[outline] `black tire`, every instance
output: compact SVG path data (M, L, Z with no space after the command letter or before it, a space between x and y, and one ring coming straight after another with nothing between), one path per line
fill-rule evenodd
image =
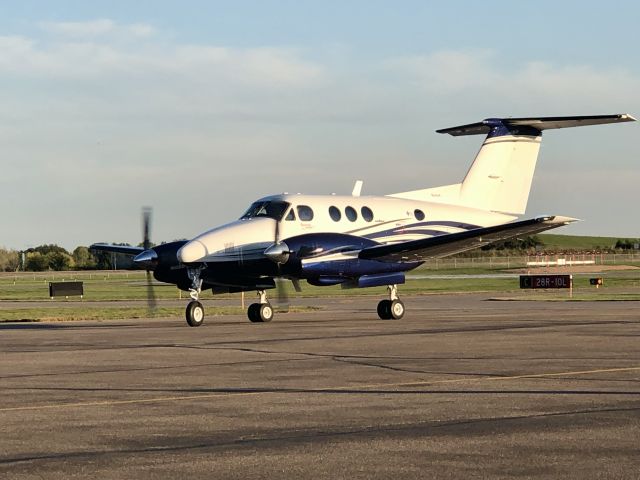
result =
M191 301L187 306L185 314L188 325L192 327L197 327L203 324L204 318L204 309L201 303L197 301Z
M393 303L389 300L383 300L378 303L377 310L378 315L380 319L387 320L392 318L391 315L391 303Z
M265 303L260 305L258 313L260 318L262 322L269 322L273 319L274 313L273 307L268 303Z
M250 305L247 311L247 315L249 319L252 323L257 323L262 322L261 318L260 317L260 304L256 303Z
M405 307L402 301L398 299L391 301L390 304L389 311L390 315L390 319L398 320L403 318L405 311Z

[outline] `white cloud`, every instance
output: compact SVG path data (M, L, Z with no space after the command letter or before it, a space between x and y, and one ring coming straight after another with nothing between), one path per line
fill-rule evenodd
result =
M113 32L116 27L114 21L107 19L98 19L96 20L80 22L44 22L40 23L40 27L47 32L58 35L76 37L87 37L104 35Z
M606 104L616 107L626 104L637 105L637 86L640 80L638 74L624 68L603 69L588 65L555 65L549 62L524 59L520 62L510 62L508 66L504 66L497 51L483 49L463 51L444 51L423 55L406 56L387 60L384 65L386 70L393 73L395 78L402 77L411 82L428 94L459 98L459 102L482 106L488 101L496 105L529 109L533 108L535 112L556 111L560 108L567 108L575 112L585 110L592 114L591 108Z
M109 20L47 24L45 37L0 36L0 132L5 171L0 180L0 190L18 199L25 184L35 193L17 211L6 204L0 213L15 236L2 240L19 248L23 238L39 234L37 226L46 220L42 205L52 198L70 215L57 223L72 226L56 232L53 224L42 242L61 242L69 247L97 240L136 240L137 231L122 233L123 216L137 224L138 205L152 203L169 219L154 238L171 240L233 218L252 197L284 190L316 192L350 191L352 179L365 175L366 193L384 193L459 181L476 151L479 138L453 140L432 134L433 129L501 114L516 115L640 112L639 76L622 68L604 71L588 65L561 65L527 60L506 66L492 50L446 51L365 62L353 53L350 61L319 61L310 51L286 47L239 48L227 45L194 45L172 41L145 23L122 25ZM571 145L552 141L543 150L545 169L565 164L563 155ZM560 213L576 215L598 202L596 198L569 199ZM576 147L580 155L608 159L607 141L595 142L588 149ZM620 163L640 153L622 132ZM597 185L602 197L615 192L615 185ZM541 176L539 192L554 191ZM93 215L101 217L101 224L86 228ZM602 127L602 136L611 135L609 127ZM591 180L583 177L585 190Z
M298 51L285 48L238 48L186 45L168 46L161 43L124 45L107 41L85 40L41 42L18 36L0 37L0 72L10 73L19 77L36 77L41 80L82 80L89 76L91 82L109 81L115 78L126 81L142 80L151 84L171 78L176 82L177 89L184 84L210 84L210 88L217 87L221 81L229 86L248 85L255 87L278 87L282 88L316 86L324 80L324 66L300 58Z
M109 19L97 19L95 20L76 22L41 22L39 25L42 30L51 34L62 37L79 38L97 37L114 34L119 35L129 35L135 37L147 37L155 33L155 29L151 25L144 23L139 23L120 25Z
M407 75L407 80L416 84L422 88L442 92L455 92L469 88L489 85L499 79L498 75L490 66L490 61L492 57L492 52L488 50L478 50L473 52L453 51L440 51L425 55L416 55L387 59L383 65L390 71L401 76Z

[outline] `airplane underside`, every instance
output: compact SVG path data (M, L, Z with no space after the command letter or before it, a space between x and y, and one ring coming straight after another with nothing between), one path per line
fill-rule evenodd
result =
M155 269L154 278L159 281L177 285L180 289L191 292L192 300L185 311L188 324L192 326L199 326L204 319L204 311L198 295L203 291L211 290L213 294L235 293L256 291L260 301L249 306L248 317L253 322L267 322L272 320L274 311L267 297L267 290L276 289L276 278L292 280L297 290L298 280L306 280L310 285L319 286L340 285L344 288L365 288L377 286L387 286L389 299L380 301L377 310L380 319L400 319L404 314L404 305L398 298L397 285L405 283L404 272L420 266L422 262L390 264L369 260L354 259L329 262L316 262L304 266L297 262L294 266L280 267L271 260L265 258L249 261L214 262L188 268L184 267L176 269Z

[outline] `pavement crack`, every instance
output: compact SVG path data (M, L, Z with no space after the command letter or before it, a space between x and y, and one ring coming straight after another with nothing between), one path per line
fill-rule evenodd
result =
M311 429L285 431L278 435L252 436L242 436L238 438L219 441L201 441L178 445L162 445L137 448L65 452L35 455L29 455L0 458L0 466L10 466L23 463L55 461L67 462L72 459L94 459L102 457L119 457L132 455L174 453L201 450L227 449L237 447L254 447L260 444L271 447L284 447L290 445L299 446L301 442L310 442L338 440L350 437L373 436L396 434L417 435L448 434L447 430L466 426L488 424L502 424L519 421L610 413L639 412L640 407L626 407L624 408L612 408L572 410L509 416L472 418L440 422L431 420L425 421L394 423L364 426L356 428L315 430Z

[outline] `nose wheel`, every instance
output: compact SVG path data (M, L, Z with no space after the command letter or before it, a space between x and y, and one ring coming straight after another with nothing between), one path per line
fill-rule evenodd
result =
M199 301L193 300L187 305L186 312L186 320L189 326L193 327L197 327L203 324L204 318L204 308Z
M405 307L403 302L398 298L397 291L397 285L390 285L388 288L390 298L380 301L377 307L377 312L380 319L387 320L393 319L398 320L404 316L405 312Z

